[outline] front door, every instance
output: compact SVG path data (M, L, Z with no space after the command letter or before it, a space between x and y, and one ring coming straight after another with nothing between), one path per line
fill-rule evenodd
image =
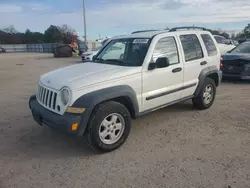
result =
M181 89L183 85L183 64L180 59L177 46L176 39L174 36L168 37L160 38L157 42L154 49L153 53L152 62L156 62L157 58L162 57L167 57L170 65L167 67L159 68L159 67L152 70L147 70L142 74L143 80L142 89L143 107L143 111L154 109L168 104L181 98Z

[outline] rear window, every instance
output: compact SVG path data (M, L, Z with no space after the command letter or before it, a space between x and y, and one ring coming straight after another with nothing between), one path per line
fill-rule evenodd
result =
M227 39L221 36L214 36L215 39L218 44L227 44Z
M250 42L246 42L244 43L243 43L239 45L230 52L231 53L245 53L249 54L250 52Z
M198 38L195 34L192 34L188 35L181 35L180 38L183 48L185 57L185 62L203 58L203 53L201 45Z
M206 34L202 34L201 36L206 48L207 52L208 52L208 56L212 56L217 55L217 49L210 35Z

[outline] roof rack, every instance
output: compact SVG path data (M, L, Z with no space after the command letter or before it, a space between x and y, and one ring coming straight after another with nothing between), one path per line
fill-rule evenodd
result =
M145 32L157 31L159 30L138 30L140 31L135 31L130 34L133 34Z
M193 30L197 29L206 31L208 29L201 27L188 26L186 27L175 27L169 30L169 32L171 32L179 30Z

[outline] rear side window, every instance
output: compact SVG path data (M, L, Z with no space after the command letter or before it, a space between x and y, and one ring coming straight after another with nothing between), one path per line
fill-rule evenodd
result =
M203 58L203 53L201 45L198 38L195 34L192 34L188 35L181 35L180 38L183 48L185 56L185 62Z
M208 54L208 56L212 56L217 55L217 49L210 35L206 34L202 34L201 36L207 50Z
M176 42L174 37L166 37L161 39L156 43L155 49L153 53L153 60L155 61L160 57L167 57L169 60L170 65L179 63L179 59L177 47Z

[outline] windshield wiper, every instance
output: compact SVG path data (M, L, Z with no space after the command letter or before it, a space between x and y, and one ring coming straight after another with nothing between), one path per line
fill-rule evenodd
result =
M95 61L97 60L103 62L105 60L101 58L95 58L94 62Z
M125 63L121 60L117 59L105 59L105 61L109 61L116 62L120 64L124 64Z

